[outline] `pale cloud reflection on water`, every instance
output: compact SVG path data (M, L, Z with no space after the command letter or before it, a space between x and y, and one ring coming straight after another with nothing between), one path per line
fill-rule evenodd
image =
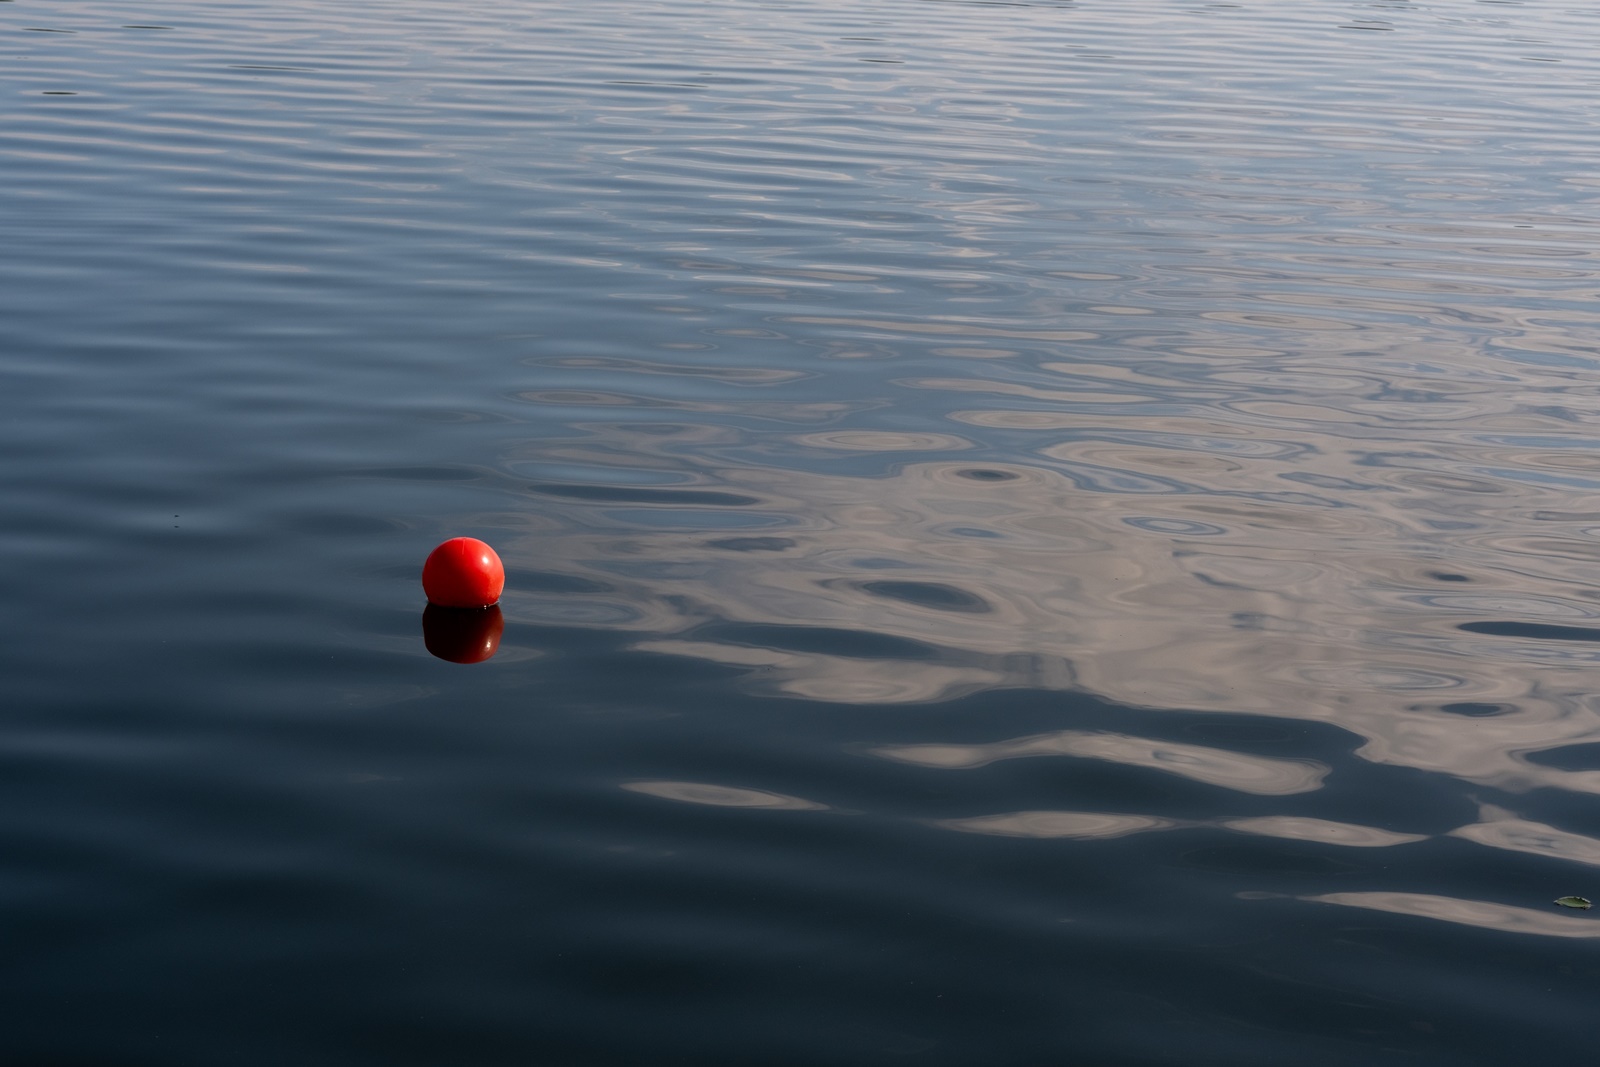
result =
M1081 687L1118 702L1146 707L1239 712L1331 722L1363 738L1362 757L1512 789L1547 787L1600 792L1600 773L1533 764L1523 754L1600 738L1588 690L1596 652L1586 644L1471 634L1461 624L1490 619L1555 618L1578 625L1600 614L1554 559L1517 549L1516 525L1581 548L1585 518L1545 519L1551 491L1499 481L1498 535L1480 518L1461 534L1418 531L1419 519L1464 510L1427 483L1409 487L1400 471L1334 465L1325 449L1297 469L1318 466L1327 477L1385 479L1392 490L1337 507L1210 493L1151 497L1080 491L1058 471L1012 464L909 463L887 478L843 478L803 472L727 469L715 472L715 483L760 501L741 513L775 516L773 526L730 527L727 535L649 529L649 508L632 507L635 529L542 531L525 535L522 564L588 580L596 593L507 597L510 617L582 625L587 610L609 626L640 632L638 647L749 668L752 688L814 699L873 703L935 700L991 687ZM575 526L611 524L603 509L564 505ZM719 622L742 624L719 638Z
M637 633L637 650L710 661L743 670L747 691L830 702L912 704L1002 688L1084 689L1121 704L1179 712L1212 711L1329 723L1361 738L1356 756L1387 766L1432 772L1514 793L1543 787L1600 793L1600 773L1543 766L1524 755L1600 739L1590 688L1594 655L1584 643L1472 635L1457 628L1466 621L1539 617L1582 623L1595 609L1548 556L1515 551L1517 525L1578 545L1586 518L1546 518L1552 491L1513 481L1483 482L1508 502L1456 532L1421 537L1416 528L1435 516L1469 512L1415 469L1358 466L1324 441L1290 469L1387 486L1340 508L1207 494L1152 497L1082 491L1059 471L1013 463L909 462L881 479L725 467L682 489L716 488L756 500L739 512L777 516L778 525L723 533L650 529L642 512L624 532L603 507L562 508L572 525L528 534L507 558L589 582L589 593L508 597L510 618L583 625L584 610L600 612L598 626ZM1155 770L1239 793L1281 796L1319 789L1328 771L1315 760L1271 758L1204 744L1068 729L1034 736L876 747L870 754L934 770L968 768L1020 757L1089 759ZM977 812L932 823L954 831L1015 837L1093 839L1195 824L1180 813ZM1451 836L1485 846L1595 865L1600 839L1486 808L1482 821L1456 828ZM1428 836L1300 814L1214 820L1240 833L1358 848L1406 845ZM1412 914L1546 933L1547 921L1485 905L1435 906L1400 896L1382 906ZM1551 932L1579 937L1578 921L1556 917ZM1239 449L1226 462L1228 475L1252 462ZM594 463L598 454L572 447L564 458ZM641 434L629 440L630 456L648 455Z
M1195 745L1152 742L1144 739L1114 734L1064 731L981 745L913 745L874 749L874 755L922 766L951 769L982 767L999 760L1033 756L1066 755L1150 768L1233 790L1260 795L1283 795L1316 790L1328 769L1311 761L1278 760Z
M753 808L771 810L801 810L808 811L827 810L827 805L768 791L703 783L675 781L642 781L626 783L621 787L628 791L680 802L717 807Z
M1491 902L1461 899L1438 895L1400 892L1350 892L1325 894L1303 898L1309 901L1426 918L1502 932L1564 938L1589 939L1600 937L1600 924L1577 916L1558 914Z

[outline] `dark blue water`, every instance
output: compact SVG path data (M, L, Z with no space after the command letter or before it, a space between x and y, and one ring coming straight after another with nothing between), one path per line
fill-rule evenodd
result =
M602 0L597 3L5 0L0 12L0 974L0 1062L28 1067L727 1064L1440 1065L1586 1062L1599 1035L1600 920L1552 901L1600 888L1600 10L1571 2ZM428 655L418 574L433 544L459 534L494 543L510 571L499 654L472 667Z

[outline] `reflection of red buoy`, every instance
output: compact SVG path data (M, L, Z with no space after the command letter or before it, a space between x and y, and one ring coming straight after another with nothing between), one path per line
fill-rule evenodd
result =
M482 608L498 602L504 586L504 567L496 552L487 544L474 538L458 537L446 541L435 548L425 562L422 578L424 590L430 603L445 607L464 608Z
M422 619L425 646L433 656L452 662L467 664L478 663L488 660L497 652L505 623L500 609L496 604L484 609L453 608L430 604L425 608Z

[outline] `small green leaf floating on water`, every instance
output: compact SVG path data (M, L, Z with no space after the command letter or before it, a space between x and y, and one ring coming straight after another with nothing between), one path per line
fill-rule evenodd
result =
M1572 896L1565 896L1554 901L1558 905L1569 908L1584 910L1589 910L1592 906L1591 901L1583 897L1574 895Z

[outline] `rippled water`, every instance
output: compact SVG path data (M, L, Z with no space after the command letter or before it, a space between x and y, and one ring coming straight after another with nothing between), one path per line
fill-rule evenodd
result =
M25 1065L732 1064L1501 1065L1592 1054L1600 921L1552 900L1600 893L1600 435L1600 274L1600 10L1570 3L812 0L528 2L0 2L0 472L4 479L0 882L7 1002L0 1060ZM511 571L499 654L470 668L427 654L417 573L434 542L460 533L495 543Z

